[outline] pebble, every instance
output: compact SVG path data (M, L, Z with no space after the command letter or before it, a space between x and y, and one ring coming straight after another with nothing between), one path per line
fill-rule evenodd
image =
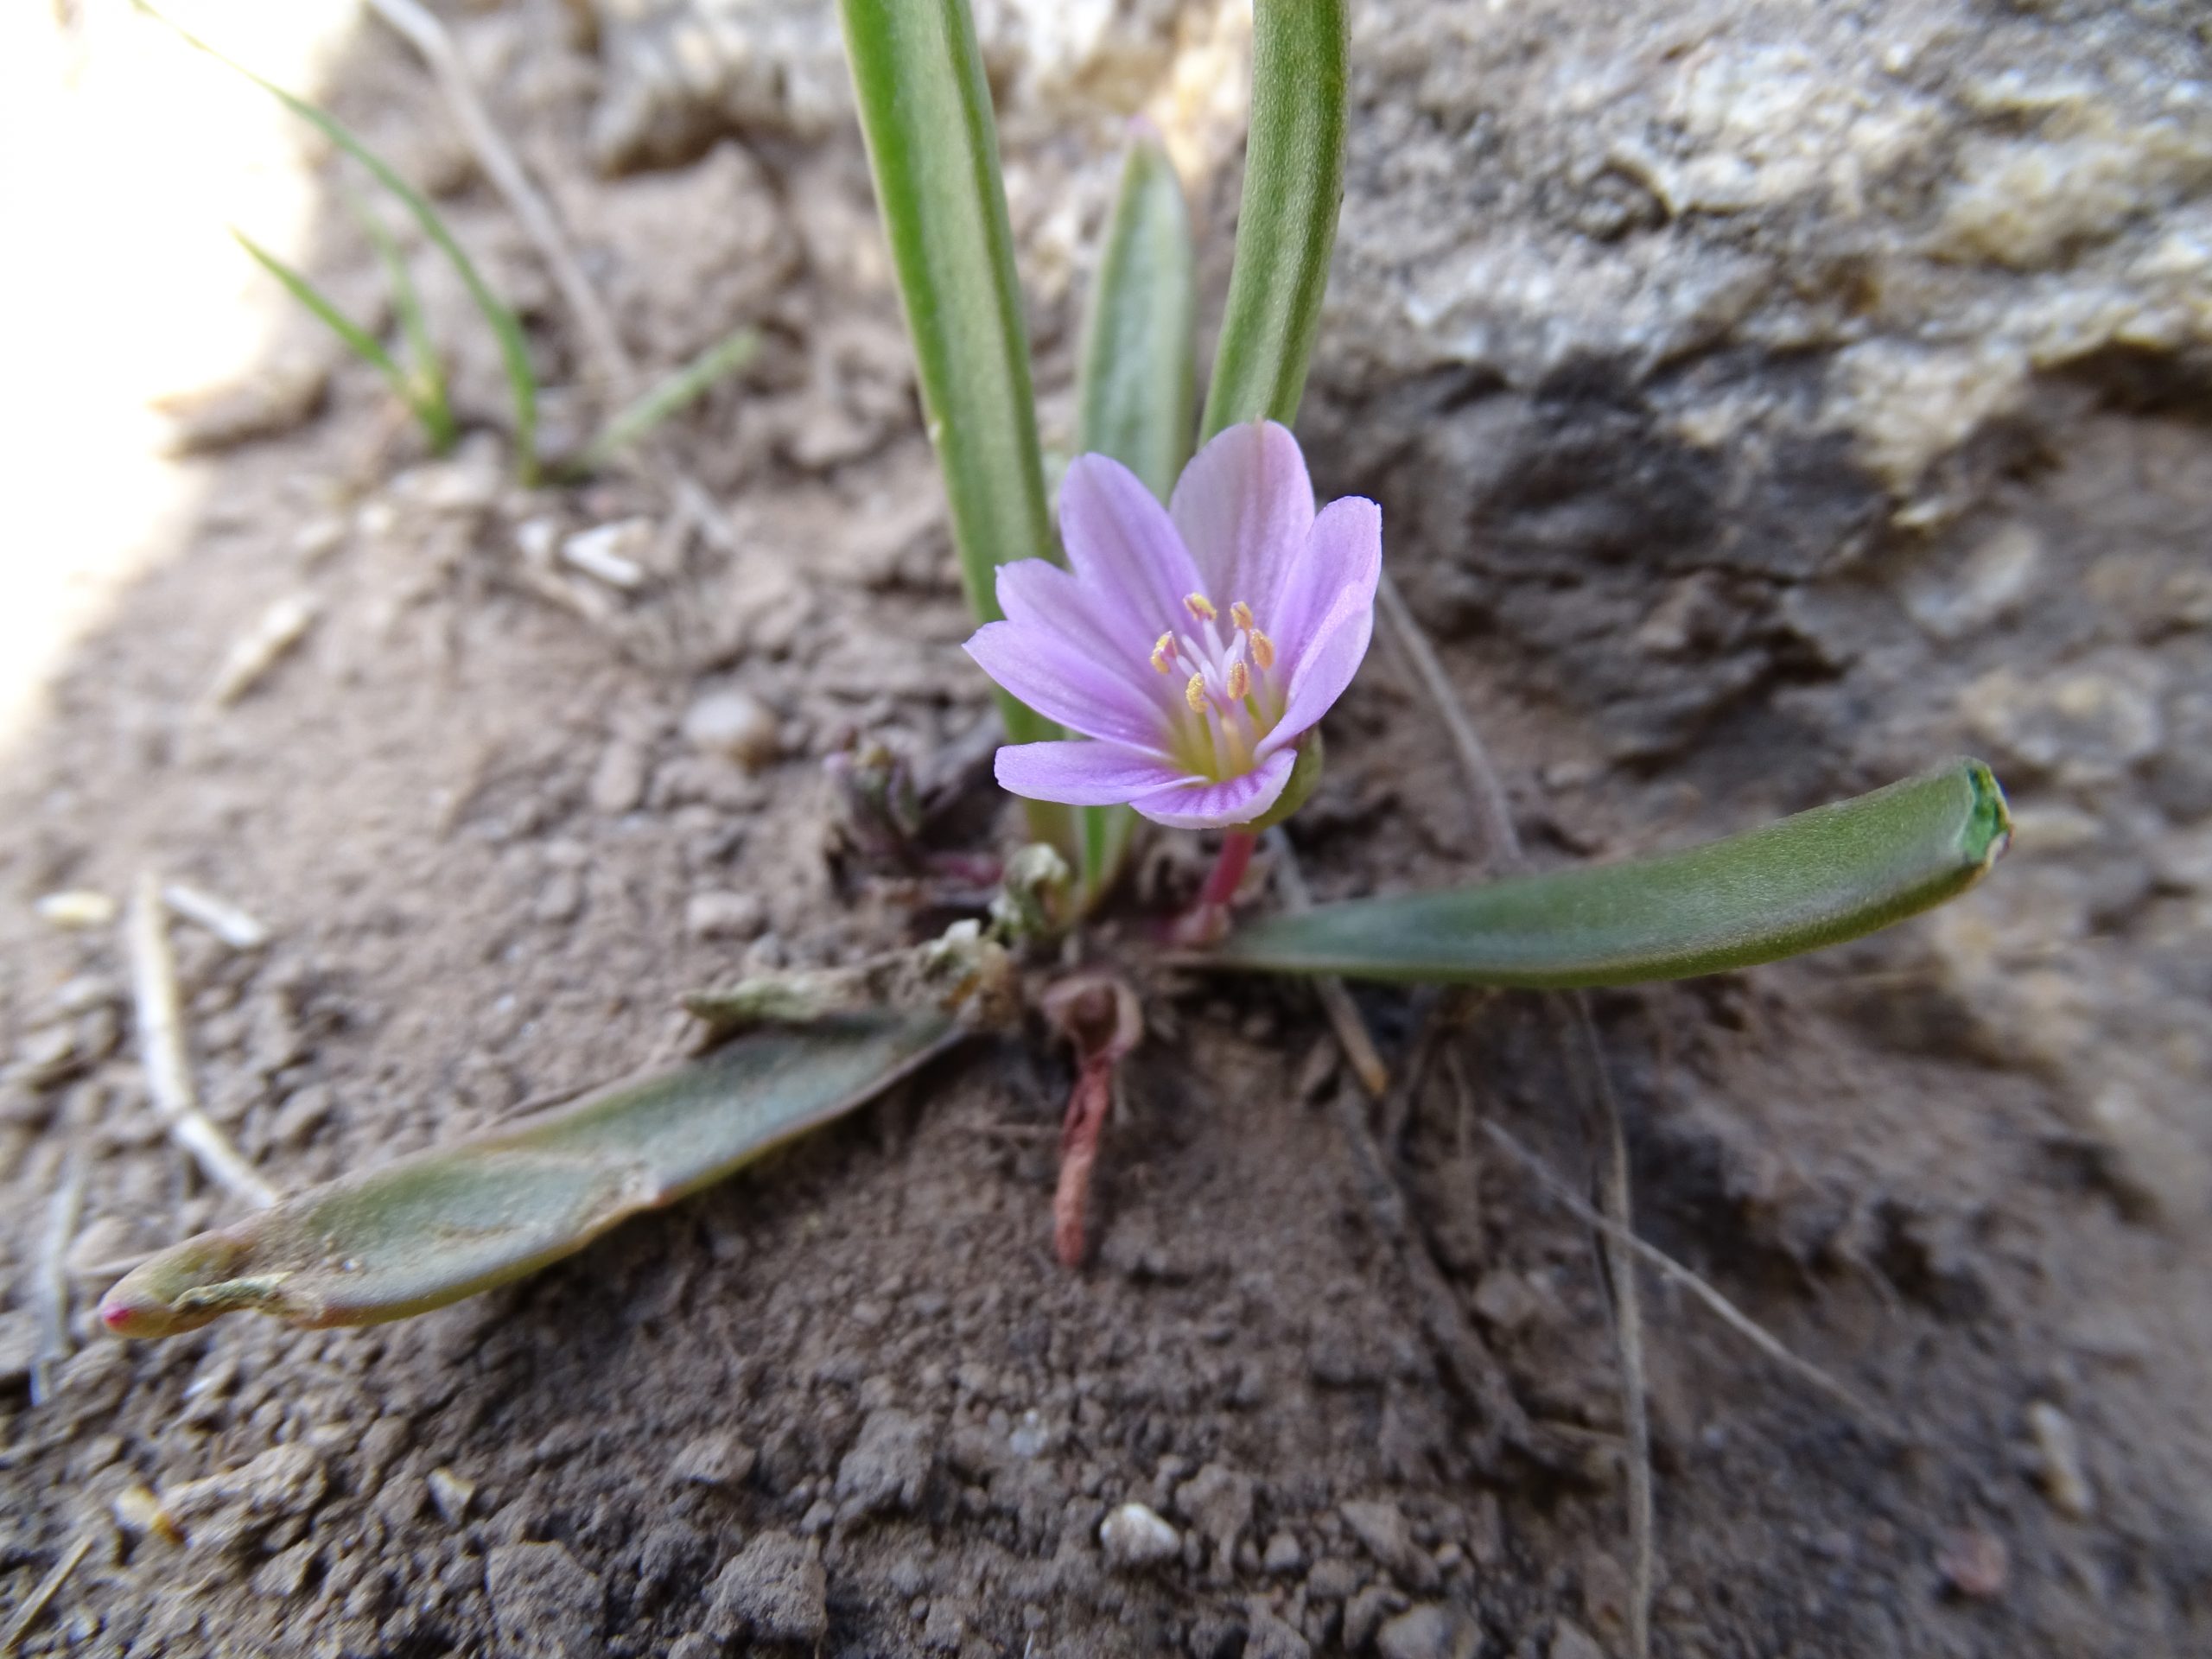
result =
M1481 1642L1478 1627L1456 1609L1433 1603L1420 1605L1387 1621L1376 1634L1376 1647L1382 1659L1473 1659Z
M1355 1563L1339 1557L1325 1557L1316 1562L1306 1576L1305 1586L1308 1599L1314 1601L1333 1601L1347 1599L1360 1588L1364 1575Z
M1969 683L1961 696L1961 711L1971 728L1987 743L1998 760L2012 762L2024 770L2052 773L2071 785L2107 784L2159 749L2164 730L2157 702L2145 690L2116 676L2088 669L2029 674L2004 666Z
M770 1641L810 1643L819 1642L827 1632L826 1577L822 1565L802 1540L786 1532L760 1534L722 1568L709 1592L709 1633L728 1642L743 1634Z
M851 1517L887 1510L911 1511L918 1507L932 1463L931 1427L920 1419L896 1408L884 1408L869 1414L855 1442L839 1465L836 1490L845 1516Z
M612 739L602 750L588 785L588 800L594 810L605 816L617 817L636 810L645 799L648 779L648 755L644 747L626 738Z
M321 1459L304 1446L288 1444L271 1448L238 1469L180 1485L162 1494L162 1506L197 1548L228 1548L281 1517L307 1513L321 1503L328 1488L327 1474Z
M2055 1508L2070 1519L2083 1520L2094 1512L2094 1496L2082 1465L2078 1433L2071 1420L2056 1404L2038 1401L2029 1406L2026 1415L2038 1466L2038 1482Z
M1368 1586L1351 1598L1346 1605L1344 1621L1344 1645L1347 1651L1357 1651L1368 1646L1388 1620L1408 1607L1408 1599L1392 1586L1379 1583Z
M680 1449L671 1465L670 1478L672 1482L733 1489L743 1484L752 1473L758 1460L756 1451L729 1431L714 1431L695 1437Z
M556 925L572 922L583 908L584 895L583 886L579 872L572 869L557 869L550 873L540 887L532 905L532 918L540 925Z
M685 926L692 937L702 939L751 939L760 934L767 923L765 907L760 899L753 894L721 889L712 889L693 893L686 903Z
M1413 1541L1406 1518L1397 1506L1386 1501L1352 1501L1341 1505L1339 1511L1348 1527L1379 1564L1411 1587L1421 1590L1432 1589L1439 1580L1434 1563Z
M264 1561L251 1575L251 1586L256 1594L276 1599L289 1599L301 1595L305 1586L321 1546L310 1541L303 1541L282 1550Z
M1125 1503L1109 1513L1099 1525L1099 1542L1109 1566L1120 1571L1138 1571L1170 1560L1179 1554L1182 1541L1176 1529L1155 1511L1141 1503Z
M1594 1637L1571 1621L1562 1618L1557 1624L1548 1653L1548 1659L1607 1659L1605 1650Z
M2003 1541L1983 1530L1970 1529L1954 1534L1939 1554L1936 1565L1952 1588L1961 1596L1975 1600L1992 1600L2002 1594L2009 1578L2009 1551Z
M1299 1631L1274 1613L1264 1603L1255 1602L1249 1609L1247 1641L1243 1651L1244 1659L1310 1659L1312 1647Z
M605 1609L604 1588L597 1576L579 1564L564 1546L555 1541L497 1544L486 1556L485 1577L499 1637L499 1651L511 1659L590 1659L600 1653Z
M431 1471L426 1479L426 1484L432 1506L448 1526L459 1527L466 1518L476 1491L476 1484L442 1465Z
M1484 1274L1478 1284L1472 1297L1475 1311L1492 1329L1503 1332L1516 1331L1529 1322L1540 1311L1543 1301L1523 1275L1510 1268L1497 1268Z
M1252 1521L1255 1491L1252 1477L1210 1463L1175 1490L1175 1507L1214 1543L1218 1560L1232 1560L1237 1540Z
M1272 1575L1297 1573L1305 1564L1304 1552L1294 1535L1286 1531L1278 1531L1268 1540L1262 1560L1263 1570Z
M708 692L695 701L682 719L683 737L699 750L734 760L752 771L774 761L781 752L781 721L772 709L753 694L733 687Z

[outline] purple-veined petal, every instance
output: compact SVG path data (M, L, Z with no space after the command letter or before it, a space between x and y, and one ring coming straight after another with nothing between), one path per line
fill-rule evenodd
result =
M1185 467L1173 492L1169 510L1211 599L1224 610L1239 599L1251 604L1262 627L1273 632L1279 626L1275 614L1284 579L1294 567L1315 519L1315 499L1302 454L1292 433L1276 422L1249 422L1227 428L1206 444Z
M1182 781L1185 774L1153 757L1104 742L1062 741L1002 747L995 753L995 771L998 783L1010 792L1027 798L1077 805L1118 804Z
M1260 618L1294 677L1316 635L1346 590L1356 592L1370 608L1381 568L1382 540L1381 509L1364 498L1347 497L1332 501L1317 516L1287 571L1272 612Z
M1171 786L1131 798L1129 804L1143 817L1169 827L1192 829L1226 827L1246 823L1267 811L1279 799L1294 766L1295 753L1287 747L1261 759L1253 770L1219 782L1185 777Z
M1274 754L1316 725L1351 683L1371 642L1374 608L1372 590L1344 589L1293 669L1281 720L1258 745L1261 754Z
M984 625L966 643L966 650L992 680L1039 714L1083 734L1144 750L1156 749L1165 742L1165 722L1158 705L1147 698L1138 685L1075 642L1041 626L1006 620Z
M1188 625L1185 597L1201 589L1199 573L1166 511L1135 474L1103 454L1086 454L1072 461L1062 487L1060 507L1061 534L1071 568L1097 608L1101 626L1126 650L1144 656L1162 631Z
M999 566L996 580L997 597L1006 615L1028 639L1057 634L1066 650L1089 658L1100 670L1124 680L1138 702L1159 708L1162 728L1173 718L1171 698L1180 698L1180 682L1159 673L1152 665L1150 656L1157 634L1145 636L1139 648L1132 652L1105 626L1094 590L1067 569L1041 560L1027 560Z

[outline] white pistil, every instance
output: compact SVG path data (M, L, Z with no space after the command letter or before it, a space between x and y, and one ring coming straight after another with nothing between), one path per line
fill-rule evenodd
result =
M1196 626L1186 632L1163 632L1149 656L1153 668L1164 676L1179 671L1186 675L1183 699L1197 719L1196 729L1183 726L1176 747L1193 769L1218 779L1239 774L1251 767L1257 745L1281 715L1281 696L1270 681L1278 654L1273 641L1260 629L1249 606L1239 599L1228 608L1233 631L1225 641L1219 626L1220 612L1205 595L1193 592L1183 601Z

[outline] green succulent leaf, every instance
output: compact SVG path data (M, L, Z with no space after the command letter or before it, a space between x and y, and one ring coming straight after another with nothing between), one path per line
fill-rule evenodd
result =
M1293 423L1301 396L1326 286L1343 188L1346 115L1347 12L1342 0L1255 0L1252 111L1229 297L1204 414L1202 434L1209 437L1236 422L1262 418Z
M1344 902L1255 921L1236 930L1205 959L1215 966L1386 980L1543 988L1609 986L1690 976L1766 963L1866 934L1943 902L1973 886L2004 852L2012 830L2003 794L1986 766L1969 759L1849 800L1817 808L1732 837L1650 857L1438 892Z

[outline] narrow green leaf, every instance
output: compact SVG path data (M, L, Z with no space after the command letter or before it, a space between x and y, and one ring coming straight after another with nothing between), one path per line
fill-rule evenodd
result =
M416 389L412 403L425 426L433 452L442 454L450 450L458 435L448 397L444 367L429 333L428 322L403 251L381 218L367 203L355 202L356 215L384 265L402 336L409 347L410 382Z
M330 114L235 61L168 19L143 0L134 0L139 9L168 26L188 43L260 86L365 168L403 205L450 264L497 339L513 406L518 471L525 485L537 482L537 383L520 325L512 310L494 294L430 203L356 135Z
M378 372L429 434L433 424L410 377L373 335L343 313L334 301L313 283L310 278L234 226L231 232L245 251L347 346L357 356Z
M597 471L621 452L696 400L721 379L746 367L758 353L760 338L750 327L742 327L724 336L651 387L615 414L576 456L560 469L564 475L579 476Z
M1156 133L1145 130L1133 132L1090 297L1079 374L1077 451L1108 454L1132 468L1165 503L1190 454L1194 385L1195 272L1188 213L1179 179ZM1079 810L1084 895L1093 900L1110 885L1134 829L1135 816L1128 807L1090 807Z
M804 1026L759 1029L693 1063L643 1081L617 1085L514 1128L426 1152L308 1190L234 1224L174 1245L131 1271L102 1299L101 1318L124 1337L162 1337L194 1329L226 1313L251 1309L307 1327L374 1323L416 1314L525 1275L573 1252L629 1216L671 1203L725 1177L771 1149L863 1103L940 1052L963 1032L950 1014L847 1015Z
M1202 423L1205 437L1240 421L1267 418L1290 424L1300 403L1327 281L1342 193L1346 125L1347 15L1343 0L1255 0L1252 113L1230 292Z
M1618 985L1694 976L1769 962L1873 931L1962 893L1988 870L2010 841L2010 819L1997 781L1980 761L1961 760L1947 767L1724 840L1618 865L1579 868L1438 893L1345 902L1260 920L1239 929L1205 960L1214 965L1389 980L1547 988Z
M944 476L967 597L980 620L998 620L995 569L1004 562L1054 556L1036 431L1030 361L989 95L973 23L965 0L840 0L840 16L878 200L914 349L925 417ZM1001 702L1008 738L1021 743L1060 736L1055 724L1002 694ZM1065 809L1029 803L1033 833L1075 856L1072 827Z

